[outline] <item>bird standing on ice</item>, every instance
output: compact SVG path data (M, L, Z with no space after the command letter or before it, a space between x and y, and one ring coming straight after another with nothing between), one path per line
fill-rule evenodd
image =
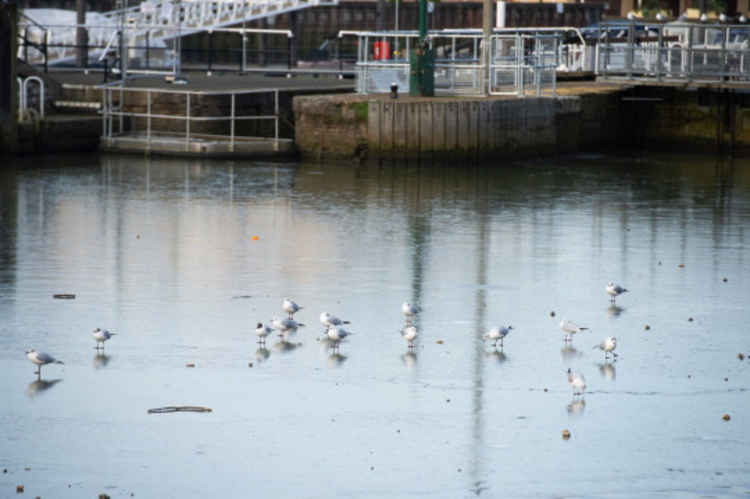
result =
M483 337L486 341L488 339L494 341L492 346L497 347L497 342L500 341L500 347L503 348L503 344L504 336L505 338L514 327L510 326L505 327L497 326L490 329Z
M345 324L349 324L349 321L345 321L327 312L322 312L320 316L320 321L322 325L328 329L332 327L340 326Z
M103 329L97 327L97 328L93 330L92 334L96 342L96 349L104 349L104 342L110 339L110 338L117 333L108 332L110 331Z
M619 285L615 285L613 282L609 282L605 289L610 296L610 301L615 304L616 297L624 293L629 291Z
M282 307L284 311L288 313L289 319L292 319L294 314L298 311L304 307L301 307L293 301L287 298L283 298Z
M403 302L401 309L403 314L408 322L411 322L418 313L420 311L419 307L414 306L407 302Z
M576 324L564 318L560 323L560 327L564 334L565 334L564 341L572 341L572 335L574 334L588 329L587 327L583 327Z
M613 353L612 354L615 359L617 355L614 351L617 345L616 337L608 337L602 340L600 344L593 347L593 349L599 349L605 352L605 359L609 358L608 357L609 353Z
M586 387L585 380L584 376L578 372L574 372L569 368L567 371L568 381L573 391L574 398L576 396L582 395Z
M412 325L404 327L401 332L402 336L408 341L410 349L414 348L414 342L417 337L417 328Z
M274 318L271 323L274 329L278 330L281 336L285 339L288 334L296 332L299 327L304 325L292 319L282 319Z
M327 333L328 339L332 342L332 346L334 350L338 349L341 341L352 333L338 326L328 328Z
M27 358L33 363L38 366L37 371L34 373L37 374L39 379L41 378L41 367L44 365L53 363L60 364L65 364L61 361L56 359L52 356L46 353L42 352L38 352L33 349L26 351Z
M272 333L273 329L269 326L259 322L256 327L256 334L258 337L258 344L264 344L267 337Z

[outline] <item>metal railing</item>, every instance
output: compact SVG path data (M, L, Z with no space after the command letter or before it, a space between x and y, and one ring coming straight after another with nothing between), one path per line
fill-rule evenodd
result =
M289 29L218 28L208 31L208 48L192 49L174 43L177 33L171 37L168 43L150 34L157 29L161 32L181 29L177 27L124 26L122 31L113 31L107 39L97 36L88 36L89 44L76 45L75 34L76 28L86 28L88 33L103 33L107 26L89 25L48 25L28 24L19 29L19 57L30 65L44 65L45 72L50 61L72 61L80 48L86 53L86 68L101 67L121 73L176 73L186 64L197 66L210 74L213 70L224 69L247 71L250 64L261 61L265 64L288 68L292 66L291 53L291 42L293 35ZM247 45L251 35L278 37L269 43L272 48L257 50ZM214 35L220 35L234 40L231 49L214 49ZM121 61L124 53L127 61ZM280 43L278 36L286 41Z
M40 78L36 76L29 76L24 79L17 77L19 97L18 121L22 123L30 121L35 121L44 118L45 112L45 88L44 81ZM33 83L37 85L37 92L33 92L30 85Z
M409 92L409 55L419 36L417 31L380 32L358 31L340 31L338 37L356 36L358 40L356 69L357 75L357 92L363 94L388 92L393 82L397 84L399 93ZM481 51L482 33L472 32L430 31L427 36L435 58L435 75L434 86L436 94L455 95L483 95L485 91L483 73L486 67L482 62Z
M435 93L439 95L499 95L554 94L556 86L556 68L561 65L562 55L559 42L562 34L576 28L545 29L496 29L489 40L490 46L489 56L483 54L484 36L480 30L446 30L428 32L427 39L435 59L435 74L434 83ZM363 94L389 92L392 84L397 84L399 93L408 92L410 66L408 56L418 37L417 31L384 32L352 31L340 31L339 37L356 36L358 40L357 49L357 92ZM579 32L580 46L585 45ZM484 61L489 57L489 65Z
M97 26L87 25L82 27L89 29L89 36L95 40L95 45L105 45L120 32L127 30L138 45L143 45L141 38L147 34L154 40L161 41L200 32L210 32L238 24L320 5L337 5L338 0L247 0L237 1L203 0L177 1L169 0L147 0L136 6L102 13L97 16ZM74 39L76 24L72 23L49 30L46 36L46 44L57 46L70 45L70 40L66 41L59 39L67 37ZM60 50L49 54L49 64L57 64L72 60L76 54ZM19 24L19 32L23 32L27 26L33 26L34 22L24 15Z
M750 81L750 25L671 23L632 23L628 25L601 25L597 34L596 74L603 78L623 78L637 80L716 82L726 81L743 82Z
M556 68L560 65L559 38L558 34L543 34L539 33L527 34L515 33L517 34L495 35L491 36L490 86L489 93L495 95L509 95L524 96L531 94L536 96L549 95L556 95Z
M274 150L279 150L279 118L279 89L270 89L218 92L213 92L178 90L159 90L118 86L102 86L101 112L102 116L102 139L106 142L116 138L122 141L138 142L144 145L146 151L151 150L152 141L166 137L172 142L177 142L184 151L190 152L200 139L209 139L228 143L229 151L234 152L236 143L240 140L259 137L237 134L237 121L273 121L273 137L265 137L274 140ZM274 106L274 115L251 115L237 114L237 97L250 94L269 94L273 96ZM195 116L191 110L191 105L195 104L197 98L202 96L227 97L229 101L229 114L217 116ZM155 96L163 97L167 95L184 97L183 114L170 114L156 113L153 109ZM203 133L194 129L193 123L228 122L228 133ZM145 112L126 110L128 95L141 95L141 101L132 107L140 107L144 105L142 98L145 94ZM183 121L185 127L178 131L173 127L160 125Z

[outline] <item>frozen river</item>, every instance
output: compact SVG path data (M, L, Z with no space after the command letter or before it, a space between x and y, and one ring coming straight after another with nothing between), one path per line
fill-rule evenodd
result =
M66 156L10 161L0 175L0 497L15 497L17 484L25 487L24 496L48 498L133 497L657 497L748 496L750 489L750 359L750 314L750 162L653 155L639 160L595 156L507 164L495 168L286 164L154 159L114 156ZM305 324L290 343L271 337L265 349L256 345L255 324L280 316L284 296L305 307L295 317ZM335 354L320 339L323 310L351 321L352 335ZM403 301L419 304L417 347L410 353L401 335ZM41 383L23 352L33 346L66 362L43 367ZM501 352L482 342L482 335L493 325L514 325ZM147 409L173 405L210 406L211 413L148 414ZM563 317L589 327L566 346L558 324ZM566 375L568 367L585 374L585 396L574 400ZM616 363L592 348L608 335L618 338ZM91 332L97 326L117 333L98 354ZM604 289L610 280L629 288L612 306ZM74 300L52 299L55 293L75 293Z

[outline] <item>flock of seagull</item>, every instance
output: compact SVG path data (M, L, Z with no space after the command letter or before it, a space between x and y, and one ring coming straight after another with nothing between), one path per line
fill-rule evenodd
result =
M267 338L276 330L283 341L287 341L304 324L294 320L294 314L303 308L292 300L284 297L281 308L289 315L285 318L272 317L270 325L258 322L255 331L260 345L264 346ZM337 352L343 340L354 333L343 328L351 323L327 312L321 312L319 319L324 328L324 336L329 342L330 347ZM400 333L407 342L410 351L414 348L418 333L414 320L421 310L420 308L405 301L400 308L406 322ZM41 367L48 364L64 364L50 354L32 349L26 352L27 358L38 367L35 373L41 380ZM502 347L504 340L514 326L494 326L482 336L485 341L492 341L493 348ZM572 389L574 398L583 395L586 385L584 375L569 368L567 372L568 382ZM559 325L564 335L563 341L567 343L572 342L573 335L589 329L563 318ZM603 350L606 362L612 354L612 361L616 360L617 355L614 351L617 346L617 338L609 336L592 348ZM97 350L104 348L104 343L116 334L105 329L95 328L92 333ZM605 289L614 305L617 296L629 291L622 286L609 282Z

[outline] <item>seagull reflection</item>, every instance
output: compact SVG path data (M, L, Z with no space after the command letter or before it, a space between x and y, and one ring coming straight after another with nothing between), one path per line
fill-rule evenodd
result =
M270 355L270 351L264 346L262 346L256 350L255 355L258 362L262 362L268 359Z
M606 379L611 381L615 380L616 376L616 369L614 365L608 362L598 364L600 375Z
M417 356L415 352L410 350L401 356L402 361L406 367L411 368L415 367L416 366L417 360Z
M347 360L347 356L340 354L336 349L328 358L328 367L332 368L339 367Z
M62 380L63 379L46 380L38 379L28 385L27 389L27 393L29 397L33 397L44 392Z
M607 309L607 313L608 317L618 317L625 309L622 307L612 304Z
M295 343L287 341L284 337L282 340L274 344L273 347L277 352L286 353L291 352L298 348L302 343Z
M573 360L582 356L582 353L574 347L569 343L566 343L564 347L560 351L562 359L565 361Z
M95 369L105 368L111 359L111 356L103 353L104 352L100 350L93 358L93 365Z
M578 415L582 414L585 408L585 400L582 398L574 398L567 406L567 410L569 414L574 415Z
M500 350L494 349L494 350L487 352L486 353L487 357L501 364L507 361L507 357L503 350L501 348Z

